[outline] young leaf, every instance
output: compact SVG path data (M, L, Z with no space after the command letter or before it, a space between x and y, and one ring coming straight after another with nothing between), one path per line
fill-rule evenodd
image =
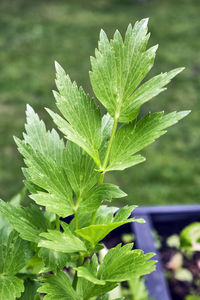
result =
M44 300L51 300L55 299L64 300L78 300L76 293L72 286L69 277L63 272L61 271L56 274L52 275L47 274L41 278L42 284L42 285L38 290L38 292L48 294L44 296Z
M74 235L72 233L69 228L70 227L66 224L62 223L62 226L64 230L64 232L54 231L56 230L50 230L49 229L47 233L41 233L40 236L45 239L41 239L38 245L40 247L48 248L59 252L70 253L78 252L83 251L87 251L87 250L83 242L78 238Z
M77 198L82 197L83 194L88 191L93 187L97 180L97 176L98 174L96 170L95 169L96 167L94 162L90 156L88 154L75 144L69 141L68 140L65 153L65 157L66 163L65 162L67 176L72 188L76 194Z
M66 121L57 115L49 111L50 114L57 125L61 131L65 134L68 139L77 144L85 150L94 160L98 164L100 163L99 160L98 150L101 144L101 117L99 108L96 105L93 99L92 99L84 92L82 88L78 89L77 85L75 83L72 83L69 77L58 63L56 63L56 72L57 78L56 82L59 93L53 92L56 99L56 103L60 111L63 115L67 121Z
M155 255L152 253L145 254L140 250L132 250L132 244L128 244L122 247L119 243L115 248L110 249L104 258L102 263L100 266L97 276L100 279L112 282L116 282L125 281L131 279L131 278L148 274L154 270L156 261L150 259Z
M16 139L16 141L19 150L25 158L25 162L28 168L26 170L25 174L29 182L30 181L35 185L39 187L44 191L30 196L37 204L45 206L49 212L54 212L63 217L73 214L74 210L73 211L74 204L72 198L72 191L65 172L64 168L58 164L52 159L50 157L46 157L39 152L34 150L27 144L23 141Z
M47 221L41 211L37 206L33 205L29 207L21 208L19 208L15 207L8 203L6 203L2 200L0 200L0 211L8 220L10 224L14 227L17 232L19 232L21 238L28 241L35 242L39 242L39 234L42 232L46 231L49 226L48 222Z
M180 112L173 112L163 116L163 112L148 114L135 124L130 123L126 125L121 126L117 132L116 136L114 140L111 152L110 162L108 168L108 170L112 169L116 165L122 164L128 160L133 159L135 153L139 151L155 141L158 138L162 135L166 133L166 128L171 126L175 124L184 117L189 114L190 111L184 111Z
M134 28L130 25L129 25L126 33L124 42L119 32L117 30L114 35L113 40L109 41L105 33L101 30L100 37L99 46L95 53L95 58L91 57L92 72L90 72L90 78L93 89L96 96L103 105L104 105L111 116L117 118L121 122L128 122L134 119L138 115L138 110L130 110L128 114L126 108L129 97L145 77L152 67L154 62L155 54L157 46L151 48L146 51L146 46L149 38L149 34L147 34L147 25L148 21L146 18L135 24Z
M100 280L94 276L95 275L91 273L90 270L88 270L85 266L81 266L75 269L78 271L78 277L82 277L91 282L94 284L99 285L105 285L106 282L104 280Z
M113 184L102 184L97 186L96 186L88 192L85 196L81 201L79 207L79 212L82 213L90 213L98 209L99 205L100 206L102 201L110 201L114 198L118 198L125 197L127 194L120 190L119 187Z
M200 222L194 222L187 226L183 229L180 235L181 246L186 249L188 249L192 251L200 251Z

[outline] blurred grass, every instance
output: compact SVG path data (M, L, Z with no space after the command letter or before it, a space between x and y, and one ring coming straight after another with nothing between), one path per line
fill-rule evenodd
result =
M25 103L31 104L34 108L47 123L49 127L53 125L43 108L45 106L55 109L54 101L51 90L55 88L54 79L54 59L63 66L73 79L83 86L86 91L92 93L89 81L88 72L90 68L89 56L93 54L97 43L99 31L102 27L111 37L117 27L123 34L128 24L144 17L150 17L149 29L152 34L150 41L150 45L159 43L158 55L151 76L180 66L185 66L186 70L177 77L169 86L168 90L144 107L143 112L163 110L167 111L191 109L192 113L179 124L169 130L167 134L143 152L147 159L145 163L123 172L109 175L107 180L113 180L123 188L129 195L126 201L144 205L159 204L192 203L198 202L200 198L200 132L199 128L200 120L199 116L200 108L199 96L200 92L200 41L199 37L200 29L200 0L149 0L144 1L124 0L101 0L97 1L87 0L59 0L55 1L39 0L34 1L20 0L11 1L0 0L0 24L1 28L0 41L0 62L1 66L0 81L0 191L0 195L3 199L7 200L21 188L23 176L21 172L22 160L16 149L12 136L21 136L24 127L25 115Z

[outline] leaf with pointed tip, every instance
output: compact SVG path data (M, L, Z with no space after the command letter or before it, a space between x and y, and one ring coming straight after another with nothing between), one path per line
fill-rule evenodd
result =
M17 277L12 275L0 274L0 300L14 300L19 297L20 297L22 292L24 291L24 287L23 280L22 280Z
M72 233L70 230L68 225L62 222L62 226L64 230L64 232L54 231L56 230L50 230L49 229L47 233L42 233L41 232L40 237L44 239L41 239L38 245L40 247L48 248L59 252L70 253L78 252L83 251L87 251L87 250L83 242L78 238L74 235Z
M153 142L162 135L166 133L165 129L175 124L184 117L189 114L190 111L183 111L179 112L173 112L163 116L163 112L148 114L135 124L130 123L126 125L121 126L117 132L113 144L111 152L110 161L108 168L111 168L117 164L125 162L129 159L133 158L135 153L141 150Z
M57 251L46 248L40 248L38 255L42 259L44 263L46 268L50 271L56 271L62 269L66 266L70 266L71 265L70 260L70 256L66 253L59 252Z
M41 211L37 206L33 205L29 207L21 208L19 208L15 207L8 203L6 203L2 200L0 200L0 212L7 218L9 222L15 229L20 235L22 239L29 241L35 242L39 242L39 234L42 232L46 231L49 226L48 222L45 218Z
M88 241L94 246L95 245L111 232L113 230L127 223L134 222L143 222L143 220L141 219L132 219L134 218L119 222L113 222L109 224L99 224L91 225L87 227L76 230L76 233L83 238Z
M63 300L78 300L76 293L72 286L69 277L63 272L61 271L56 274L57 275L53 274L54 275L47 274L41 278L42 284L42 285L38 290L38 292L43 293L45 293L44 300L52 300L56 299Z
M113 216L116 212L118 209L118 207L114 207L105 205L101 205L97 211L96 214L95 224L108 224L113 222Z
M64 141L60 138L57 132L53 129L51 130L53 131L47 131L44 122L40 120L38 116L30 105L27 105L26 114L26 119L27 123L25 125L26 133L23 134L24 140L25 142L31 146L31 148L37 151L46 157L49 157L55 161L60 165L62 166L63 164L63 155L65 147Z
M122 107L121 113L128 118L129 118L130 112L139 110L141 106L142 105L150 100L161 92L166 90L165 86L177 75L185 69L183 68L178 68L173 70L172 70L167 73L162 73L152 78L143 84L131 95L129 97L126 101L126 106Z
M74 205L72 198L72 191L65 172L64 168L57 163L53 159L49 157L45 157L41 152L35 151L27 144L23 141L16 139L16 141L18 148L21 153L25 158L25 162L28 168L26 170L25 174L28 180L29 181L43 189L43 192L39 192L30 196L37 204L42 205L46 207L48 211L57 213L60 216L65 217L70 215L74 213L73 209Z
M113 164L112 164L105 169L105 172L112 171L121 171L127 168L129 168L140 163L144 162L146 160L145 157L144 157L140 155L135 155L130 157L124 158L120 161L113 162Z
M78 146L68 140L65 153L66 163L65 162L66 167L66 171L68 179L77 197L82 197L83 193L88 191L93 187L97 180L97 176L98 174L96 170L95 171L96 166L94 162L90 156Z
M109 250L104 258L102 263L98 271L97 278L111 282L119 282L128 280L134 277L145 275L151 273L155 268L155 262L157 262L153 260L149 260L156 254L152 253L145 254L140 250L132 250L133 244L127 244L121 248L121 243L115 247Z
M109 291L116 287L117 283L111 283L99 284L100 282L103 283L103 281L97 279L97 274L98 263L97 256L93 254L92 259L87 260L84 265L84 270L87 269L87 272L79 272L78 275L79 276L77 286L77 291L79 298L84 299L82 300L87 300L91 297L92 297L104 294ZM97 280L98 284L94 284L93 281L95 281Z
M79 210L80 213L90 213L97 210L100 205L101 205L102 201L110 201L114 198L118 198L125 197L127 194L122 191L119 187L113 184L103 184L96 186L88 192L82 200L80 201Z
M129 206L127 205L119 209L114 218L114 222L124 221L125 220L130 216L133 211L133 210L138 206L134 205Z
M89 281L93 283L93 284L100 285L105 285L106 282L104 280L100 280L94 276L95 275L91 273L90 270L86 269L88 268L84 266L81 266L75 269L78 271L78 277L80 277L84 278Z
M137 115L139 110L131 109L128 114L126 109L129 98L137 87L145 77L152 67L154 62L157 45L147 50L146 47L149 37L147 25L148 19L144 19L139 22L136 22L133 28L129 25L126 32L124 42L118 30L116 31L113 38L110 42L102 29L100 35L100 40L98 45L98 49L95 53L95 58L91 57L92 72L90 72L90 78L93 89L96 96L99 100L106 108L110 115L119 119L120 122L128 122L134 119Z
M78 89L76 82L72 83L69 77L58 63L56 63L56 75L57 77L56 82L59 93L53 92L56 99L56 103L58 108L63 115L66 121L57 115L49 111L55 122L61 131L65 134L68 139L77 144L85 150L94 160L98 164L100 163L99 160L98 150L101 144L101 116L99 108L96 105L93 99L92 99L84 92L82 88Z

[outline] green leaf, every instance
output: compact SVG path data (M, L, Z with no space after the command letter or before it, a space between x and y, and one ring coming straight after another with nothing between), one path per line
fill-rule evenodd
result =
M78 277L82 277L91 282L94 284L99 285L105 285L106 282L102 280L100 280L94 276L95 275L91 273L90 270L86 269L88 268L84 266L81 266L75 269L78 271Z
M47 221L41 211L37 206L33 205L29 207L21 208L14 207L14 206L8 203L6 203L2 200L0 200L0 212L7 218L9 222L15 229L20 235L22 239L29 241L35 242L39 242L39 234L44 231L46 231L49 226L48 222Z
M121 126L117 132L113 144L111 152L110 161L108 168L108 170L113 168L113 166L125 163L133 158L135 153L141 150L153 142L162 135L166 133L166 128L171 126L175 124L184 117L189 114L190 111L184 111L180 112L173 112L163 116L163 112L148 114L135 124L131 123L126 125Z
M49 157L45 157L41 152L35 151L27 144L23 141L16 139L16 141L18 148L21 153L25 158L25 162L28 168L26 169L25 176L27 176L27 180L30 181L41 189L46 190L46 192L40 191L36 194L30 196L37 204L41 205L46 206L47 210L56 213L60 216L65 217L70 215L74 213L73 207L74 205L72 198L72 191L65 172L64 168L57 163L53 159Z
M146 82L141 86L127 99L126 106L123 107L121 111L122 114L128 117L129 116L131 111L136 111L140 109L141 105L142 105L150 100L161 92L166 90L165 86L178 74L184 70L184 68L178 68L166 73L161 73L161 74L154 77Z
M119 187L113 184L102 184L96 186L88 192L82 200L80 201L79 210L80 213L90 213L97 210L100 205L101 205L102 201L110 201L114 198L118 198L125 197L127 194L120 190Z
M27 132L23 134L24 140L25 142L31 146L31 148L40 153L44 156L52 159L62 166L63 164L63 154L65 147L64 141L60 138L57 132L56 132L53 128L51 132L46 130L46 127L43 121L39 119L38 115L34 112L33 108L29 105L27 105L26 114L27 122L25 126L26 131Z
M93 254L92 259L88 259L85 263L83 267L87 269L87 272L83 272L77 276L81 275L82 276L78 278L77 288L77 292L79 296L80 299L87 300L91 297L92 297L104 294L116 287L118 285L115 283L106 283L103 285L98 283L103 281L97 279L97 273L98 263L97 256ZM97 280L98 284L94 284L93 281L95 281Z
M129 206L127 205L125 206L120 209L119 210L116 214L114 218L114 222L117 222L126 220L137 206L135 205Z
M67 253L64 253L49 249L45 248L40 248L38 255L42 259L44 263L46 268L50 271L56 271L60 269L62 269L66 266L71 266L70 257Z
M49 229L47 233L41 233L40 236L45 239L41 239L38 245L40 247L48 248L59 252L70 253L78 252L83 251L87 251L87 250L83 242L78 238L74 235L72 233L70 230L68 225L62 222L62 226L64 230L64 232L54 231L56 230L50 230Z
M33 254L31 250L30 251L29 243L21 239L16 231L13 230L11 231L6 228L2 228L0 231L0 273L6 274L9 275L14 275L20 271L27 263L30 259Z
M140 163L144 162L146 160L143 156L139 155L135 155L133 156L125 158L124 156L123 160L120 161L120 160L117 161L112 163L111 165L106 168L105 172L112 171L121 171L127 168L129 168Z
M146 51L146 46L149 38L149 34L147 34L147 25L148 21L146 18L135 24L134 28L130 25L129 25L126 33L124 42L119 32L117 30L114 35L113 40L109 41L106 35L102 30L100 34L100 40L98 45L98 49L95 53L95 58L91 57L92 72L90 72L90 78L93 89L96 96L99 100L106 108L109 113L113 118L116 117L121 122L128 122L134 119L138 115L138 110L133 109L128 112L127 107L129 103L129 98L137 87L145 77L152 67L154 62L155 54L157 46L151 48Z
M121 248L121 243L114 248L110 249L104 258L102 263L100 266L97 276L100 279L112 282L119 282L128 280L136 276L140 276L148 274L155 270L155 260L148 260L155 255L152 253L145 254L140 250L132 250L132 244L127 244Z
M0 230L0 300L14 300L19 297L24 290L24 285L22 280L14 275L19 272L27 263L32 256L32 252L29 248L29 243L21 239L15 230L10 231L10 228L5 227Z
M24 287L23 280L22 280L17 277L12 275L0 274L0 300L14 300L18 297L20 297L22 292L24 291Z
M76 298L76 293L72 287L69 277L63 272L61 271L56 274L51 275L47 274L40 279L43 281L42 285L38 290L38 292L48 294L44 296L44 300L52 300L56 299L63 300L78 300L77 296Z
M194 251L200 251L200 222L195 222L185 227L182 231L180 235L181 247L187 249Z
M137 221L141 222L143 220L139 219L130 219L123 221L119 222L115 222L108 224L99 224L91 225L87 227L76 230L76 233L83 238L88 241L94 246L95 245L111 232L113 230L127 223Z
M78 89L76 82L72 83L69 77L58 63L56 63L56 72L57 78L56 82L59 93L53 92L55 97L57 106L67 121L66 121L57 115L48 110L54 121L62 132L65 134L68 139L77 144L85 150L94 160L98 164L100 163L99 160L98 150L101 144L101 116L99 108L96 105L93 99L92 99L84 92L82 88Z
M97 176L98 174L94 167L96 167L94 162L88 154L75 144L69 141L68 140L65 153L66 161L66 171L68 178L69 181L77 197L82 197L83 193L88 191L93 187L97 180Z
M21 296L18 300L34 300L41 299L38 293L37 294L37 289L38 289L40 285L39 282L35 281L36 280L27 279L24 281L24 285L25 289Z
M101 129L102 133L102 141L101 146L99 150L101 160L103 161L108 145L108 144L111 134L114 121L112 117L108 114L108 113L104 115L102 119L102 125Z

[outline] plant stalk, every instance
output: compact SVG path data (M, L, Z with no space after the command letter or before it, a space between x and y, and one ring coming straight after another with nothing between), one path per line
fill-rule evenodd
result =
M113 142L117 128L118 122L118 118L116 117L115 116L111 134L111 135L108 146L106 152L102 168L102 172L99 177L98 184L99 185L103 184L105 172L105 170L107 166L109 160L110 154L112 147ZM96 213L97 213L96 211L92 214L91 225L94 224L96 217Z
M60 231L60 222L59 217L56 213L56 230L59 231Z

